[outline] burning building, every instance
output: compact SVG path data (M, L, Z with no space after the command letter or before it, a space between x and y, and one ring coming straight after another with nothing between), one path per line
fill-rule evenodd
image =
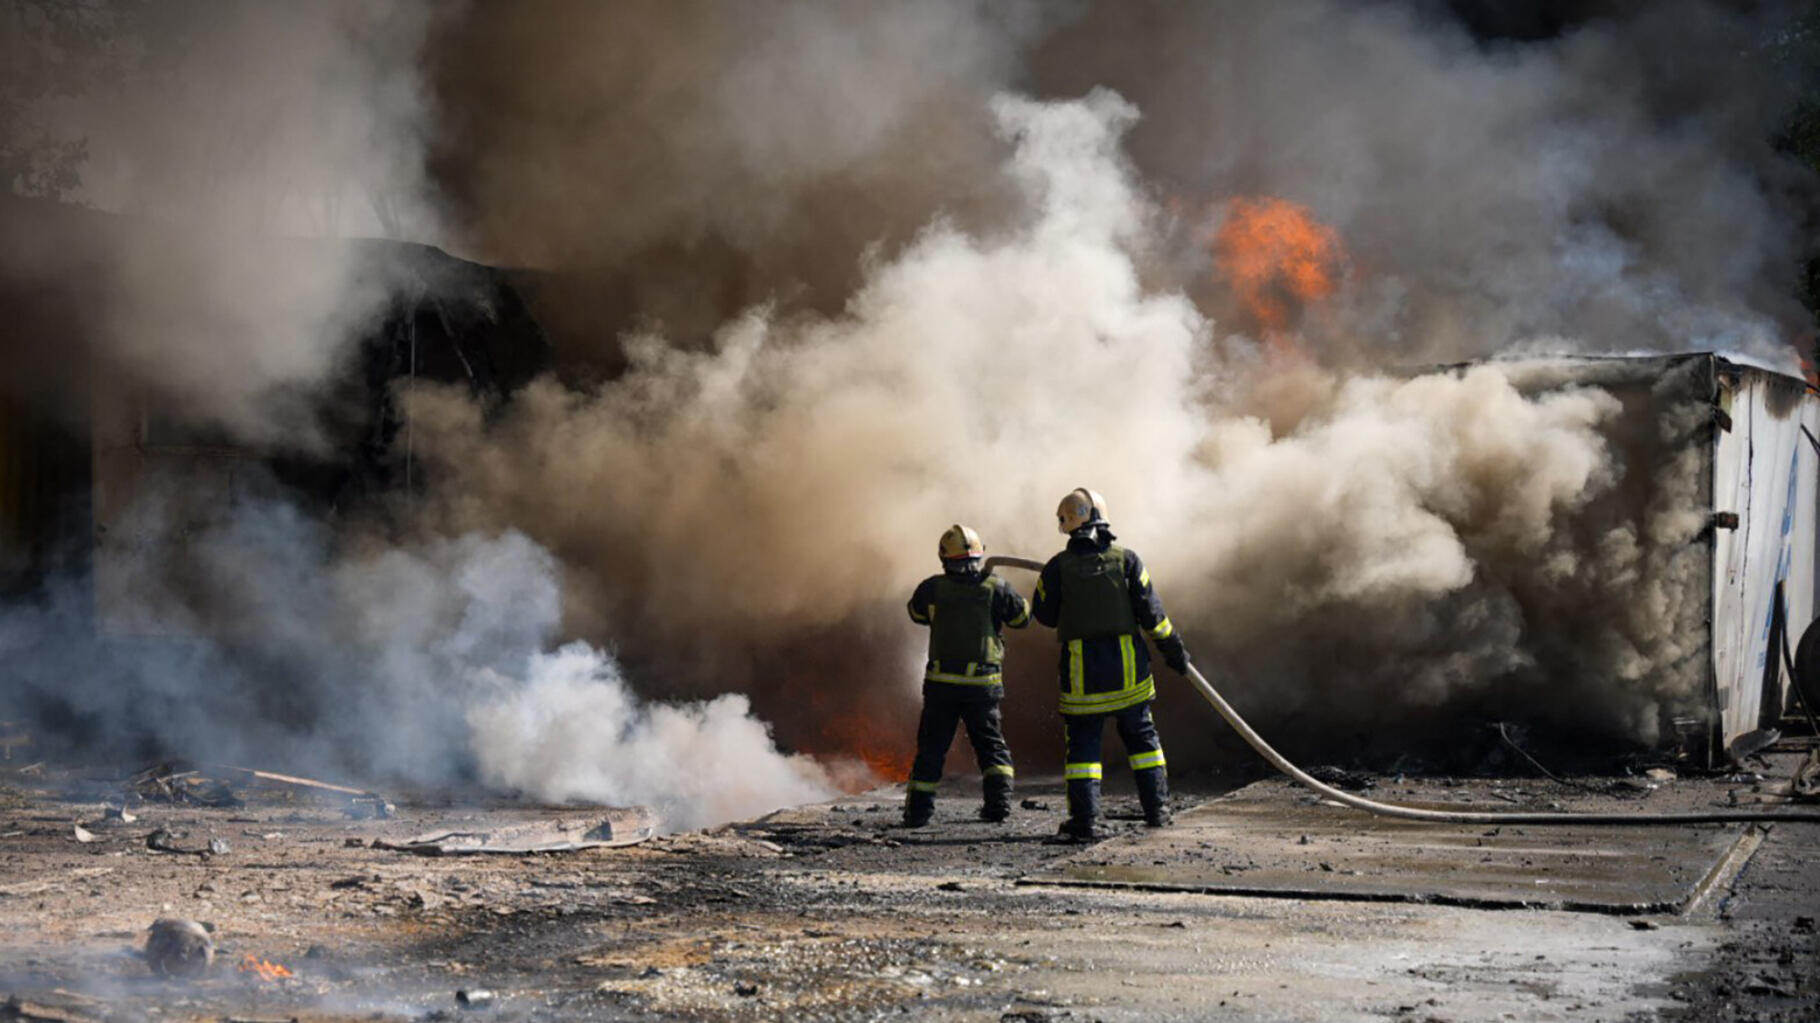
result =
M1696 741L1716 752L1784 706L1764 613L1796 635L1813 606L1800 538L1784 560L1756 528L1784 380L1748 362L1787 363L1803 178L1765 139L1787 90L1777 61L1728 59L1776 35L1772 16L1707 4L1641 9L1504 51L1425 4L1013 5L597 4L130 7L64 35L143 41L154 60L91 77L40 105L94 150L71 199L132 214L133 229L48 224L86 215L18 210L0 258L16 323L4 399L3 530L12 589L51 595L9 607L6 647L82 653L20 661L101 733L130 722L120 692L174 711L142 716L167 744L224 743L414 778L489 782L560 798L711 800L713 783L774 780L747 808L831 790L792 750L901 772L920 651L898 605L943 525L967 520L997 553L1047 554L1055 495L1088 483L1111 498L1117 529L1148 558L1190 647L1250 714L1337 755L1453 737L1436 723L1518 719L1610 749ZM1042 636L1014 640L1008 714L1033 767L1053 745L1052 648ZM224 643L158 640L159 656L91 658L94 636L224 637ZM1580 364L1485 359L1637 351L1715 355ZM1656 77L1700 54L1701 89ZM434 241L476 263L406 243L349 241L360 233ZM1760 443L1726 401L1771 411ZM537 267L525 291L482 263ZM1393 367L1469 362L1470 368L1411 376ZM1182 738L1171 759L1186 765L1209 740Z

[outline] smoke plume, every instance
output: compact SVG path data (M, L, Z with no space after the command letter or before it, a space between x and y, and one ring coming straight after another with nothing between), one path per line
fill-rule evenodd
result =
M1688 381L1673 373L1587 382L1546 359L1424 373L1421 367L1491 356L1723 349L1789 367L1811 177L1773 149L1774 128L1808 81L1787 9L1692 2L1625 6L1514 40L1427 2L713 4L477 1L451 12L420 5L163 5L149 11L116 81L38 102L90 146L74 199L134 218L38 255L38 234L9 232L0 263L10 282L54 281L75 293L99 376L199 419L254 452L334 449L321 421L356 338L425 282L395 248L341 243L360 234L430 242L526 272L527 295L555 344L555 364L507 402L419 380L396 388L426 486L328 521L268 494L199 527L155 488L107 534L108 572L187 636L152 655L58 659L85 634L54 599L0 619L47 679L89 673L70 699L87 726L130 735L106 679L149 695L159 744L267 752L417 780L478 779L545 797L659 802L695 823L828 792L827 772L774 748L757 710L788 750L869 755L909 744L922 641L900 610L950 522L975 525L993 551L1039 557L1055 549L1054 501L1080 484L1107 494L1119 536L1143 554L1194 654L1243 705L1311 737L1396 737L1429 721L1510 714L1640 742L1700 702L1699 492ZM1020 756L1040 764L1053 732L1049 636L1013 641L1011 710ZM1234 261L1259 212L1288 219L1316 244L1318 288Z
M1585 591L1616 603L1654 552L1684 548L1700 517L1647 541L1635 536L1644 510L1627 505L1588 520L1614 498L1622 473L1608 437L1621 403L1604 390L1520 391L1509 370L1491 366L1406 380L1269 369L1257 356L1222 358L1213 327L1182 294L1145 290L1135 256L1158 222L1118 144L1137 111L1115 95L1101 91L1078 103L999 98L992 108L1014 153L1007 169L1033 215L1016 229L981 238L938 223L874 272L840 317L784 317L760 308L724 328L704 352L647 333L627 340L628 370L591 391L537 382L489 429L460 393L424 389L412 396L411 415L442 486L444 529L527 524L569 564L611 566L611 574L578 576L569 619L576 631L665 648L665 663L685 665L690 635L756 652L746 687L780 685L779 706L823 675L792 663L788 640L801 635L852 636L864 621L896 615L900 595L933 565L925 542L955 519L980 527L992 550L1042 555L1056 547L1049 508L1073 481L1088 481L1108 495L1120 533L1147 557L1196 649L1233 668L1240 692L1276 691L1279 715L1309 704L1364 726L1406 707L1440 706L1489 689L1509 696L1567 668L1554 641L1527 635L1535 613ZM1595 691L1572 712L1627 735L1653 736L1662 702L1684 711L1697 695L1681 663L1687 616L1665 606L1635 622L1601 614L1571 625L1572 683ZM865 647L837 662L849 678L895 672L898 693L913 692L913 662ZM1607 565L1579 544L1630 551ZM900 624L900 649L915 650L910 627Z
M517 532L394 545L334 534L287 503L246 501L203 532L186 535L181 552L191 571L177 574L167 563L126 565L139 578L138 601L164 610L163 633L138 632L87 641L77 591L0 615L0 646L23 693L52 694L87 720L91 743L122 751L150 741L142 756L171 748L214 763L273 765L436 787L468 782L551 801L579 799L654 806L668 827L687 829L823 797L834 790L829 772L811 760L781 756L739 695L696 704L648 705L631 691L611 656L580 642L560 646L558 569L549 554ZM138 505L136 531L151 537L170 535L157 500ZM137 558L159 549L149 543L134 549ZM172 585L186 579L202 583L183 590Z
M888 5L863 24L783 3L691 33L694 8L486 7L439 39L433 67L465 139L498 136L510 145L442 154L477 244L551 268L540 309L567 362L492 424L455 392L417 391L410 403L442 482L432 514L441 529L524 527L569 566L568 621L578 634L609 638L681 689L728 684L750 691L793 741L817 745L827 716L803 692L902 709L912 703L918 635L896 617L901 594L932 567L925 541L956 519L980 527L993 549L1040 556L1058 542L1045 526L1057 495L1085 482L1109 494L1119 532L1150 560L1195 649L1239 692L1271 693L1275 712L1369 732L1437 708L1511 714L1545 684L1564 694L1555 723L1641 739L1698 703L1696 566L1685 552L1703 516L1676 404L1540 378L1533 366L1409 378L1416 366L1490 356L1724 350L1791 367L1800 220L1813 183L1770 143L1804 76L1789 10L1678 2L1567 15L1519 40L1472 35L1497 19L1447 16L1437 5L1302 3L1091 3L1001 13L973 3ZM1215 258L1233 210L1305 210L1322 244L1322 295L1263 295ZM560 73L561 88L543 92L486 58L500 34ZM1045 645L1023 641L1023 707L1047 714ZM637 55L591 66L575 36L612 38ZM553 10L584 33L540 31ZM944 118L918 119L934 94ZM827 130L798 131L808 110Z
M424 145L435 121L417 58L439 15L427 3L282 5L240 2L80 8L28 4L7 26L25 50L73 46L94 66L65 92L27 98L88 154L57 204L10 202L0 268L34 323L8 353L31 372L9 375L7 396L89 434L95 447L95 546L89 570L51 579L42 596L0 606L0 647L9 663L8 708L116 753L169 754L430 785L475 781L541 798L653 803L674 827L696 826L820 797L833 785L825 767L781 754L736 694L696 704L649 705L632 692L610 655L559 635L558 565L518 532L425 537L356 513L330 521L291 499L256 458L263 453L338 458L324 421L364 411L337 407L339 383L360 371L354 349L400 301L438 288L413 248L351 239L438 240L442 229L425 175ZM86 351L66 387L47 398L43 383L77 342Z
M434 15L430 4L180 2L153 6L22 4L8 27L27 34L42 21L59 31L38 48L67 48L58 61L84 56L92 65L86 77L32 103L86 153L57 210L10 206L0 265L11 277L64 287L83 312L79 330L101 379L122 392L118 399L179 408L196 425L263 448L320 448L315 392L343 368L351 344L410 275L378 251L296 239L411 238L433 241L439 229L424 171L423 146L433 111L415 64ZM68 353L68 337L25 337L20 346L45 345Z

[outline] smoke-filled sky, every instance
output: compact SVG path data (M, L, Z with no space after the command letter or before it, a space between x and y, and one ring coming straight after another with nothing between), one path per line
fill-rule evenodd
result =
M1147 558L1191 649L1240 696L1276 693L1279 713L1343 730L1471 702L1510 710L1543 683L1577 694L1591 729L1641 741L1694 703L1683 549L1702 518L1672 451L1625 439L1652 430L1601 390L1537 391L1502 369L1410 377L1411 367L1498 355L1728 350L1790 368L1812 331L1797 297L1815 182L1774 140L1813 77L1800 5L1679 2L1550 4L1521 19L1492 4L1417 2L591 2L83 4L14 0L0 20L12 189L127 216L76 233L10 207L0 266L8 293L69 295L64 333L8 341L36 364L69 346L126 392L219 429L252 451L334 457L319 420L361 337L427 286L404 265L334 239L386 236L513 268L557 354L545 373L502 407L448 385L401 388L411 450L429 479L412 498L318 522L259 501L187 535L230 605L314 613L199 615L188 632L235 635L184 680L114 664L73 699L99 714L116 688L259 687L235 652L266 647L308 663L313 628L366 637L286 676L363 695L302 701L317 715L384 713L437 677L463 679L399 758L374 756L365 726L318 722L314 757L428 781L466 772L535 794L703 806L697 786L738 788L739 800L677 814L692 823L810 797L835 783L819 767L772 750L750 702L789 748L854 753L908 746L921 651L900 606L951 521L979 527L991 550L1040 557L1054 550L1053 503L1075 485L1106 493L1117 531ZM1014 643L1013 738L1050 736L1049 637ZM106 558L155 565L129 542L174 513L151 472L135 511L114 526ZM493 601L464 583L492 549L544 591L548 599ZM164 738L191 745L247 727L203 699ZM85 423L84 401L13 378L3 393ZM245 516L287 570L244 572ZM475 615L516 614L508 644L468 642ZM353 581L408 563L418 598ZM183 600L154 576L137 599L163 607ZM1315 247L1279 251L1287 224ZM42 170L73 151L61 187ZM1587 621L1565 641L1538 628Z

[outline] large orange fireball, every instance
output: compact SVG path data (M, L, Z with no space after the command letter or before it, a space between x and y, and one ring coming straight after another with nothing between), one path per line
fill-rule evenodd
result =
M1315 219L1305 206L1276 197L1230 199L1213 245L1217 266L1244 308L1267 337L1285 332L1305 307L1331 296L1340 284L1346 257L1336 232Z

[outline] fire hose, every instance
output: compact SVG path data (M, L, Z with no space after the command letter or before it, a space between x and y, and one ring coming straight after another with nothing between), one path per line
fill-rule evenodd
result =
M1329 800L1377 815L1434 823L1510 825L1644 825L1749 822L1820 822L1820 812L1791 809L1727 810L1656 813L1493 811L1447 811L1381 802L1354 795L1319 781L1276 751L1238 714L1190 661L1186 676L1200 694L1259 755L1293 780ZM1014 556L992 556L983 563L987 573L1000 565L1041 572L1044 563Z

